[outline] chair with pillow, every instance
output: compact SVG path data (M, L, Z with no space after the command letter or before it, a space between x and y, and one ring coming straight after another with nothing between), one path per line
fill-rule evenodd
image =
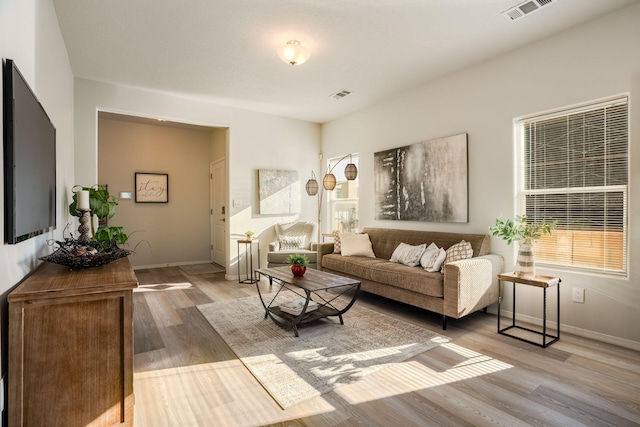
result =
M276 239L269 244L269 251L267 255L267 264L268 268L289 265L285 262L290 254L303 254L307 256L310 268L317 268L317 243L318 227L316 222L292 222L276 224L275 229Z

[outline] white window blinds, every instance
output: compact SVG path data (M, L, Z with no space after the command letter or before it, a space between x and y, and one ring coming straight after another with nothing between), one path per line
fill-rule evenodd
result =
M573 109L519 120L516 124L519 137L519 209L533 222L558 220L558 227L551 236L545 236L535 244L534 252L537 262L619 274L627 272L627 207L629 134L628 129L628 99L623 97Z

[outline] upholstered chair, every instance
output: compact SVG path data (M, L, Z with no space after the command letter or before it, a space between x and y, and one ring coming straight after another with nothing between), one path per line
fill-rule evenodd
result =
M309 260L309 268L316 268L317 264L317 243L318 227L316 222L292 222L290 223L281 223L275 225L275 240L269 244L269 251L267 255L267 266L270 267L284 266L289 255L294 253L306 255Z

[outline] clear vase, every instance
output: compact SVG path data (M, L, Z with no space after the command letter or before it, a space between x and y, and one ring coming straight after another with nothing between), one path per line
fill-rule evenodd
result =
M533 247L532 243L524 242L520 244L517 259L516 261L515 274L520 277L525 276L531 276L535 275L534 260L533 251Z

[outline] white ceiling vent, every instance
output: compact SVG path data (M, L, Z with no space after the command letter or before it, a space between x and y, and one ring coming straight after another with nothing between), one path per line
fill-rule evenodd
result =
M344 89L340 91L330 95L331 98L338 99L342 99L347 96L353 93L351 90Z
M548 5L557 1L558 0L530 0L519 4L518 5L507 10L501 13L509 20L513 21L523 17L526 15L536 11L543 7Z

